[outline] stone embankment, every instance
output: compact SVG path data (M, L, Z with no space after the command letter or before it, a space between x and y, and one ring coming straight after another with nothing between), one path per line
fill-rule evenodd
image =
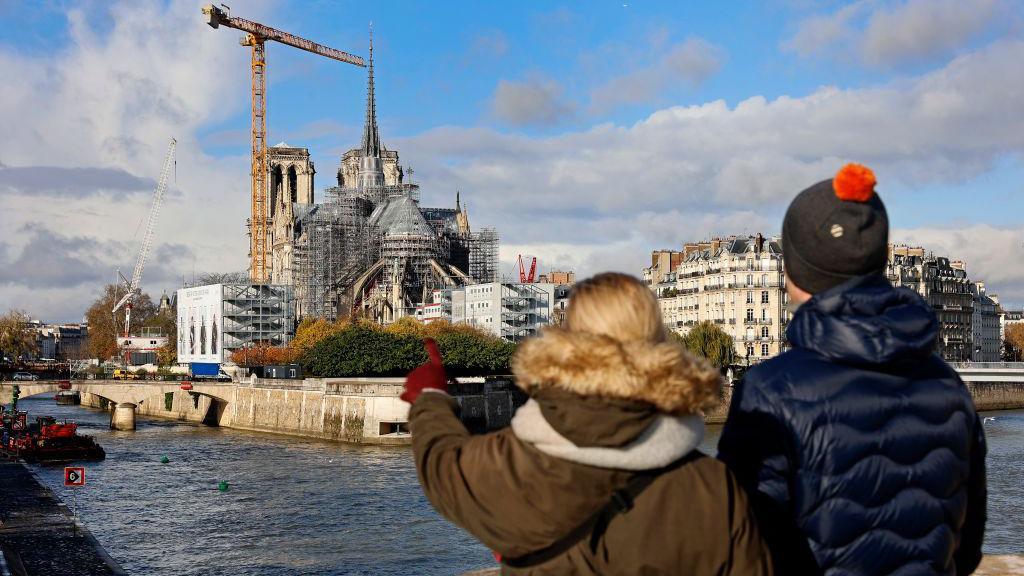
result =
M367 378L286 380L254 378L245 382L198 386L192 391L181 390L176 386L152 385L152 394L132 401L136 413L145 416L194 422L245 430L276 433L346 442L374 444L408 444L411 440L408 429L408 405L398 398L403 388L403 378ZM497 429L508 425L515 409L527 399L508 377L463 378L449 390L462 406L462 418L470 430L477 432ZM1024 408L1024 374L1015 377L1021 382L1001 381L997 382L967 381L977 407L981 411ZM83 405L107 408L111 401L98 394L111 394L128 384L113 383L105 386L82 387ZM732 386L723 386L718 406L705 413L708 424L722 424L727 416L733 393Z
M126 574L105 551L91 534L29 469L20 462L0 461L0 566L0 574L23 575L70 574L85 576L122 575Z

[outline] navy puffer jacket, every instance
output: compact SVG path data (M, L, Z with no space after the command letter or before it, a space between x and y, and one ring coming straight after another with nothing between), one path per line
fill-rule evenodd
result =
M911 290L892 287L882 275L858 278L814 296L796 311L786 334L794 349L751 369L734 391L732 407L719 444L719 455L733 470L752 497L761 528L769 542L779 575L951 575L972 573L980 560L986 507L984 434L968 391L956 373L934 353L939 321L930 307Z

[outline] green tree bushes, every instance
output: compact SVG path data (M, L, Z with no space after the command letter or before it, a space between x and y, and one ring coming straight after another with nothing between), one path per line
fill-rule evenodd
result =
M323 330L323 338L305 349L299 359L306 373L326 377L363 376L402 376L428 359L422 344L423 338L430 337L436 340L450 375L476 375L508 373L514 345L468 326L443 323L421 324L412 319L404 320L385 328L366 322L357 322L336 326L331 330Z
M702 321L691 328L685 336L681 336L675 333L670 333L673 339L681 343L693 354L705 358L712 364L721 369L735 363L735 351L733 339L730 335L710 321Z

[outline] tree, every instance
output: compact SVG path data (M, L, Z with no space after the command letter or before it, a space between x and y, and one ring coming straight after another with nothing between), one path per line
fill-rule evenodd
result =
M1013 323L1006 325L1005 330L1004 357L1009 361L1019 361L1024 358L1024 323Z
M175 310L168 309L163 311L159 311L150 319L145 323L144 328L168 337L167 344L160 348L157 352L157 359L158 365L163 366L174 364L177 362L177 316Z
M26 312L12 309L0 317L0 358L6 356L16 361L24 355L33 355L37 349L36 335L29 324L31 319Z
M123 335L124 325L124 315L123 310L119 310L116 314L111 311L123 295L123 289L116 284L105 285L102 295L89 307L85 315L89 326L89 336L88 349L91 357L106 360L116 355L118 350L118 338ZM132 312L132 326L144 326L156 316L156 307L150 297L143 293L135 297Z
M283 347L276 347L266 343L255 343L252 345L237 349L231 352L230 360L237 365L246 367L285 364L289 362L289 357L288 350Z
M308 350L324 339L342 330L351 323L346 319L340 319L334 322L321 318L313 318L307 317L302 320L296 330L295 337L288 343L289 361L293 362L298 361L305 355Z
M735 359L734 341L730 335L710 321L704 321L695 325L685 336L680 338L684 346L692 353L706 359L718 368L724 368L734 363Z

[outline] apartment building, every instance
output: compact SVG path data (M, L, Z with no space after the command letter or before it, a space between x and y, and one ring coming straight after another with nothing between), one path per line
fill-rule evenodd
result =
M780 240L759 235L735 236L685 244L680 252L663 250L652 254L652 266L643 271L643 277L657 294L665 324L674 331L684 336L691 327L702 321L711 321L733 337L739 362L752 364L776 355L786 349L785 330L788 319Z
M997 362L1001 360L1002 350L1002 327L1001 319L1002 313L997 296L987 294L984 282L974 282L971 286L973 298L973 309L971 321L973 346L972 360L976 362Z
M549 283L516 283L493 282L477 284L446 290L450 294L442 297L450 300L450 320L454 323L464 322L512 342L518 342L537 333L541 327L552 323L557 285Z
M951 362L966 362L972 359L974 352L972 321L974 305L973 285L968 277L964 262L933 255L922 248L903 245L890 245L886 275L895 286L905 286L920 294L934 309L939 319L940 327L938 350L944 359Z

